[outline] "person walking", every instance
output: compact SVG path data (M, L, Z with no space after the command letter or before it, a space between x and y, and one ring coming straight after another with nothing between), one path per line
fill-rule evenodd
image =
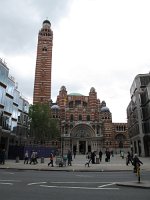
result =
M131 163L132 165L133 158L132 160L131 154L128 150L126 159L126 163L127 167L129 163L130 164Z
M86 158L87 159L85 165L85 167L88 166L88 168L91 161L91 155L87 153Z
M74 158L75 160L76 154L76 150L73 151Z
M34 149L31 154L30 164L33 164L31 163L36 164L35 158L36 156Z
M26 151L24 157L24 164L28 164L29 158L28 151Z
M68 160L68 166L72 166L72 162L71 164L72 158L72 154L70 150L68 150L67 158Z
M2 149L1 154L1 164L3 164L4 166L5 162L5 149Z
M54 157L52 152L50 155L50 163L49 161L48 166L51 165L51 167L54 167L53 163Z
M103 154L101 150L99 152L99 157L100 163L102 160L102 156Z

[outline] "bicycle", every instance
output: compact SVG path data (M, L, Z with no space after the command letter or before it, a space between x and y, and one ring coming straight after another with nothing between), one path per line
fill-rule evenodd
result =
M136 166L136 174L138 178L138 183L140 183L141 176L140 163L137 163Z

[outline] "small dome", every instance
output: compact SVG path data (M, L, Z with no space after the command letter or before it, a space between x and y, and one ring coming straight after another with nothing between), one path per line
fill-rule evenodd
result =
M53 105L51 108L52 110L57 109L59 109L59 106L57 105Z
M104 101L102 101L101 105L103 106L101 107L106 107L106 102Z
M66 91L66 87L65 86L61 86L60 91Z
M90 92L95 92L95 88L93 87L91 87Z
M49 20L45 20L44 19L43 24L47 23L47 24L51 25L51 24Z
M101 112L110 112L108 107L105 106L101 108Z
M79 93L70 93L69 96L85 96Z

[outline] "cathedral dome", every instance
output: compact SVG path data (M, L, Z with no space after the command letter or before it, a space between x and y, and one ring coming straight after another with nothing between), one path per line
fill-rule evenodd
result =
M55 110L53 109L58 110L60 107L58 105L54 105L50 107L52 108L50 109Z
M105 106L101 108L101 112L110 112L109 108L106 106Z
M85 96L79 93L70 93L69 96Z

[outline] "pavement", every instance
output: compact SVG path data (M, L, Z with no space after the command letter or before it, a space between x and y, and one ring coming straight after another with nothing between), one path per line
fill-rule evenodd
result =
M43 164L43 159L39 158L38 160L38 164L34 165L35 164L24 164L24 160L19 160L19 162L16 162L16 160L6 160L5 164L4 165L0 165L0 169L9 169L26 170L30 170L49 171L60 171L85 172L106 172L129 171L133 171L133 167L130 163L127 167L126 162L126 158L122 159L119 154L115 155L113 156L115 157L111 157L110 162L105 162L104 156L102 159L102 162L98 164L92 164L91 163L89 167L85 167L86 159L85 155L76 155L72 162L72 166L67 166L59 167L56 163L56 158L55 156L54 163L54 167L52 167L48 166L49 158L44 158L44 162ZM117 185L129 187L148 188L150 189L150 180L142 180L139 184L138 181L136 181L116 183ZM143 165L141 165L141 174L142 172L142 171L146 171L150 172L150 157L144 158L143 157L139 159L143 162Z

